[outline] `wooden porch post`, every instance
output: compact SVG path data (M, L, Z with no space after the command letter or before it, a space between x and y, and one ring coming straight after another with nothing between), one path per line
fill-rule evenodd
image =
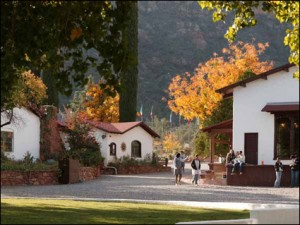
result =
M215 136L214 132L211 132L210 135L210 163L213 163L214 161L215 144Z

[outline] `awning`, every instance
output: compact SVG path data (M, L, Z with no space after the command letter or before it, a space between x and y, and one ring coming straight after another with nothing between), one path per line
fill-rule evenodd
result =
M217 124L200 129L204 132L208 132L209 133L213 131L213 130L218 131L223 131L221 130L226 131L231 130L232 132L232 128L233 120L231 119L229 120L223 121Z
M288 112L299 111L299 102L282 102L278 103L269 103L265 105L261 111L266 112Z

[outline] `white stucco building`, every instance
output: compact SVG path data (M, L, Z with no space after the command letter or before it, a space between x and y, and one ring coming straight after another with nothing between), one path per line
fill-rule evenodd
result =
M4 151L7 156L16 160L20 160L23 159L26 152L30 152L32 156L37 160L40 156L40 118L35 112L25 108L14 108L13 112L15 119L12 123L1 128L1 150ZM8 121L6 117L1 113L1 125Z
M259 165L263 162L265 164L273 165L278 155L284 164L288 164L290 156L295 153L299 153L299 79L293 78L293 74L298 68L292 64L288 64L263 73L251 78L246 79L233 84L218 90L217 93L222 93L224 97L233 97L233 106L232 147L235 151L240 150L245 152L246 159L246 163L250 164Z
M95 122L91 124L94 126L93 132L95 137L97 141L100 145L101 151L102 156L105 158L104 165L106 165L115 159L115 157L120 158L123 156L127 156L132 157L138 159L144 159L148 155L152 158L153 148L153 138L159 138L159 135L155 132L143 122L133 122L113 123Z

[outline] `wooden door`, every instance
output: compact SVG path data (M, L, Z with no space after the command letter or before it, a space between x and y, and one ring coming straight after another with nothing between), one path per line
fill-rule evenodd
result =
M257 165L258 163L258 133L245 133L245 137L244 138L245 142L244 146L245 152L245 157L246 163L251 164Z

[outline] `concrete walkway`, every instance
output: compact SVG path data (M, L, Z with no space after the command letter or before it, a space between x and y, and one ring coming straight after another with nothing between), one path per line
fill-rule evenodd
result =
M24 197L47 198L65 198L78 199L76 198L89 199L115 200L117 199L143 201L175 201L204 202L242 203L263 204L286 204L299 205L299 188L244 187L232 186L203 185L195 186L189 183L184 183L178 186L174 186L174 175L170 172L158 173L134 175L103 175L95 180L77 184L36 186L17 186L11 187L9 186L1 187L1 198L10 197ZM191 173L190 169L186 169L183 180L183 182L187 182Z

